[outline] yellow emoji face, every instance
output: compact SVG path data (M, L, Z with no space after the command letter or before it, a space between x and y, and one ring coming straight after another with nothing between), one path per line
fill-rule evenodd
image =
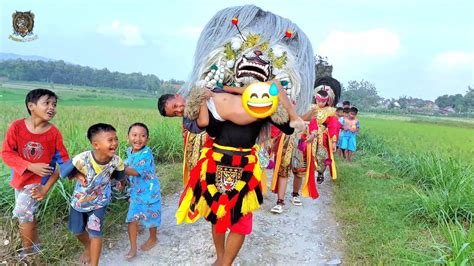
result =
M277 107L278 103L278 89L275 83L270 84L262 82L258 82L250 85L245 89L242 95L242 102L244 110L250 115L256 118L264 118L272 115L275 111Z

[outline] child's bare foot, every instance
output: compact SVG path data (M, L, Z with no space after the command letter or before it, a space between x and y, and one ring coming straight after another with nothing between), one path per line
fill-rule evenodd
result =
M137 251L136 248L134 249L131 248L127 254L126 254L125 258L126 260L130 260L136 256L137 255Z
M88 250L85 250L80 257L79 260L81 264L89 264L90 262L90 254Z
M300 131L302 131L306 130L306 122L302 119L300 117L296 118L298 119L290 120L289 126L296 129Z
M214 266L217 266L221 265L220 260L216 259L216 261L212 264L210 265Z
M140 249L143 251L147 251L151 249L156 245L157 241L157 239L155 238L153 239L149 238L145 243L140 246Z

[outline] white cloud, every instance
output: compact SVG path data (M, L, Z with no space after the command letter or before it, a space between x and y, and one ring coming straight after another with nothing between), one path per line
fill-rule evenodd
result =
M101 25L97 26L97 32L104 35L110 36L119 37L121 43L127 46L138 46L145 45L145 41L142 36L139 27L133 25L123 24L118 20L114 20L111 24Z
M189 26L186 26L179 28L174 32L176 36L181 36L197 38L201 33L203 29L203 27Z
M432 64L434 68L443 68L447 67L452 68L463 68L470 67L474 69L474 52L468 52L450 51L452 52L447 52L440 54L436 56L435 57Z
M387 29L376 29L360 32L346 32L335 30L330 32L329 36L321 43L317 50L318 54L333 58L337 61L348 57L359 56L375 56L386 55L391 56L396 54L400 48L400 40L397 34Z

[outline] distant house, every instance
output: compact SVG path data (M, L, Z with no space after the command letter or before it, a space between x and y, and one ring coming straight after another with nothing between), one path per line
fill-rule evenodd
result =
M438 111L439 109L438 105L437 105L432 101L427 100L426 102L425 100L425 105L424 109L435 111Z
M183 84L179 84L166 82L162 84L162 87L166 87L175 89L176 90L182 89L180 88L184 85Z
M171 86L177 90L181 89L182 85L183 84L171 84Z
M450 106L447 107L439 109L441 110L439 111L443 114L447 114L454 113L456 112L454 108Z

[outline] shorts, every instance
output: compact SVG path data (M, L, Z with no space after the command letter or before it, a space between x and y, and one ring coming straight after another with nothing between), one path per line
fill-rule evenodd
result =
M253 215L251 212L241 218L236 224L229 226L230 232L235 233L242 235L247 235L251 234L252 230L253 220Z
M340 148L346 150L348 150L354 152L356 151L356 146L357 148L356 141L356 136L354 135L350 136L344 137L341 138L341 144Z
M13 217L18 218L20 223L26 223L34 221L34 215L39 206L39 202L31 196L33 188L38 188L42 186L39 184L32 184L24 186L23 189L15 189L15 206L13 210Z
M161 199L155 202L150 204L144 204L130 203L130 204L126 219L126 223L137 221L141 224L146 228L160 227L161 223Z
M103 237L103 230L106 207L101 207L101 208L86 212L80 212L71 207L70 209L69 222L69 226L68 224L69 229L73 234L77 235L81 234L85 231L87 231L90 237Z

